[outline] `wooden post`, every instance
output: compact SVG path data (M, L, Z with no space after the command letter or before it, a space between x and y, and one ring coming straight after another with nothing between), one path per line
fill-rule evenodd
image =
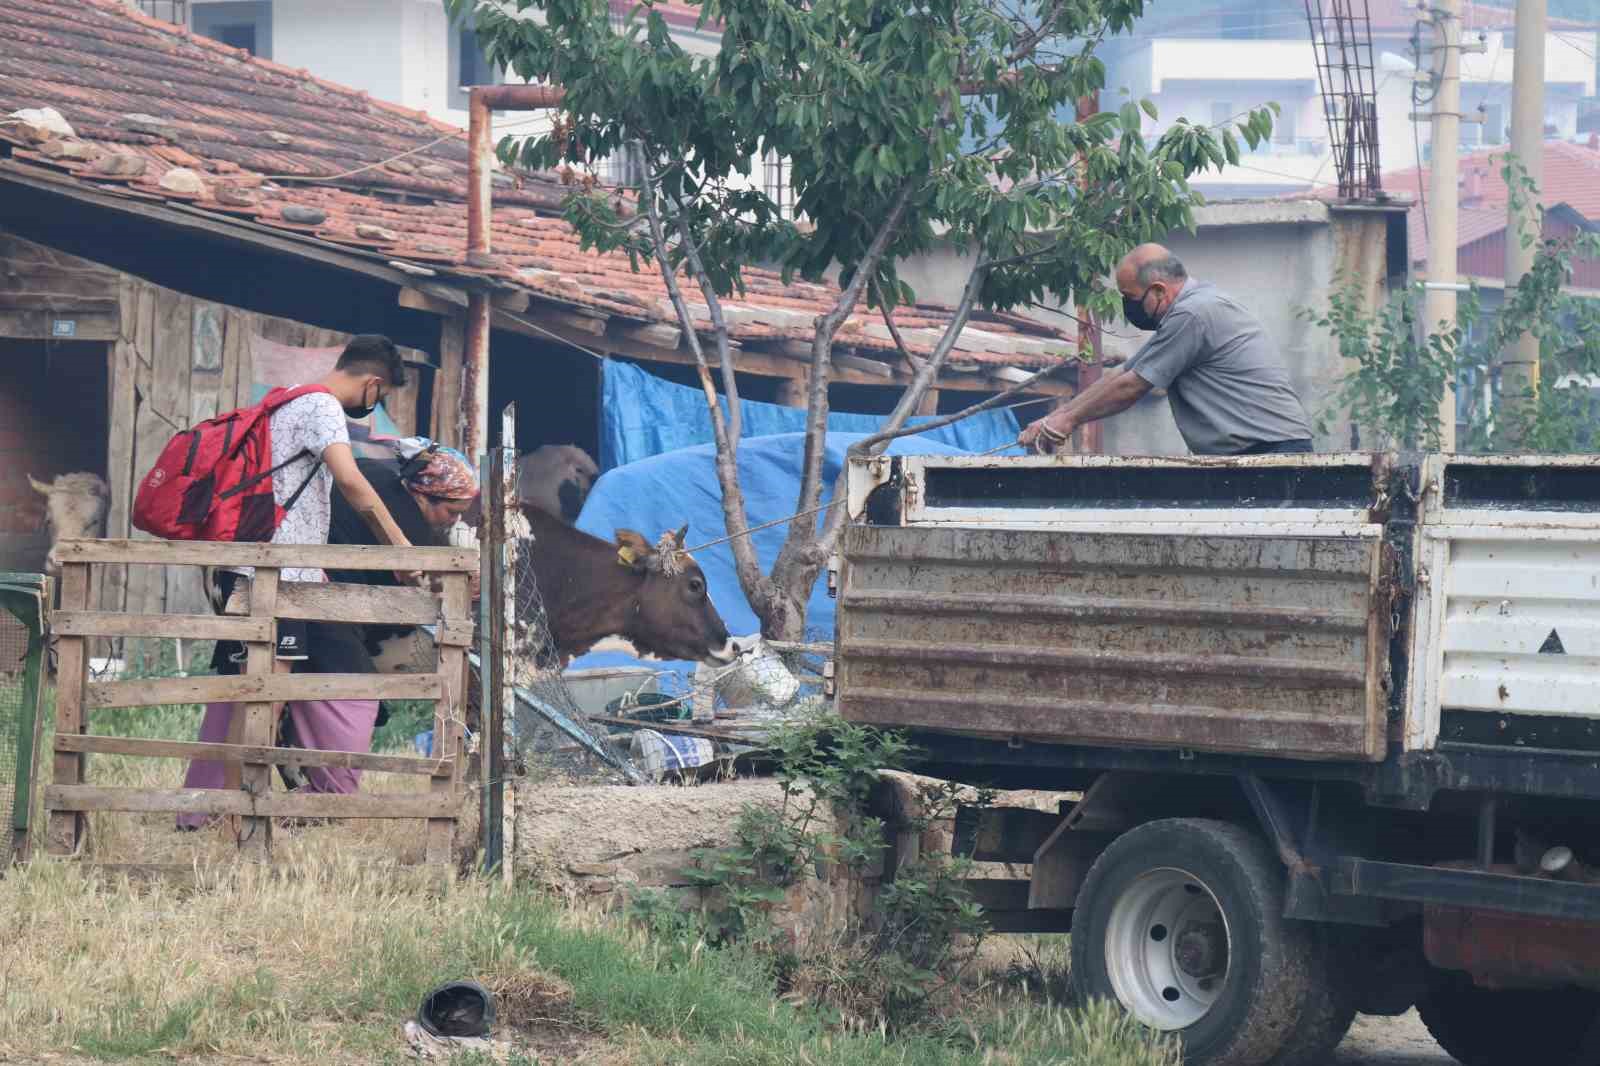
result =
M243 744L268 747L274 744L278 703L247 703L242 709L236 708L235 715L243 714ZM256 567L250 586L250 616L254 618L275 618L280 571L275 568ZM249 858L264 860L270 858L271 838L271 818L247 815L242 821L239 846ZM272 637L268 642L253 641L247 644L246 675L252 677L268 677L275 671L275 625ZM271 764L247 762L243 765L240 788L252 796L263 797L271 790Z
M940 394L937 388L930 387L923 396L915 412L919 416L937 416Z
M775 403L784 406L803 409L808 406L808 392L805 374L796 377L779 379L775 397Z
M462 771L463 747L460 741L467 677L464 645L450 644L439 647L439 668L444 696L436 704L434 728L434 755L449 761L449 776L436 776L431 779L432 793L448 792L458 797ZM456 572L443 575L442 617L445 625L458 627L471 625L469 574ZM453 810L450 817L429 818L426 839L426 862L448 867L452 859L456 814Z
M84 733L84 690L87 678L87 637L64 635L57 638L56 736L71 736ZM75 853L83 837L83 816L80 812L52 810L49 815L47 833L47 849L51 854L64 855ZM90 564L65 562L62 570L61 601L63 610L86 610L89 604ZM85 755L59 749L54 753L53 784L81 785L85 775Z

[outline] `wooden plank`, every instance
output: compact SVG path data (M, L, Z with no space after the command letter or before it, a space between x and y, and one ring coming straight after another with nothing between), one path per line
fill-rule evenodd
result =
M238 367L234 407L248 406L254 402L256 380L251 339L261 329L258 316L245 312L236 312L240 334L237 351Z
M475 635L475 627L470 623L455 622L438 625L434 638L436 644L442 646L469 646L473 644Z
M259 748L273 746L280 707L270 694L262 693L250 701L238 708L231 715L226 742ZM270 765L246 759L224 761L224 785L243 792L255 810L261 800L270 798L272 775ZM247 643L244 683L270 686L273 682L295 678L274 659L275 640ZM264 567L254 570L249 587L249 611L252 618L269 619L274 618L280 579L278 570ZM241 852L250 858L264 860L270 857L272 839L270 818L248 817L241 822L237 839Z
M107 450L108 487L110 494L106 536L119 539L130 537L130 511L136 474L133 469L136 406L134 368L137 357L132 343L125 339L112 344L109 354L109 428ZM121 612L126 606L128 571L127 566L107 566L102 568L101 608ZM124 284L125 301L131 312L125 322L125 330L131 332L137 311L137 290L130 284Z
M460 448L461 430L457 400L459 396L464 368L465 322L460 314L442 320L440 326L440 370L436 373L432 395L432 438L448 446Z
M151 757L221 760L227 758L288 766L339 767L369 771L432 776L450 774L449 760L423 757L317 750L271 746L264 747L93 735L60 736L56 750Z
M67 293L20 293L6 290L4 284L0 281L0 311L40 312L53 319L69 319L85 316L103 317L116 322L120 332L120 302L115 295L86 296Z
M626 338L614 332L598 339L546 315L539 315L536 329L508 315L497 314L492 322L496 328L546 341L557 339L593 351L642 361L695 365L693 354L685 347L672 350ZM794 379L806 375L810 346L803 341L804 354L791 358L775 353L775 347L763 342L753 342L737 355L738 372L759 376ZM904 385L910 382L910 373L902 367L891 367L888 380L879 374L836 365L829 376L832 383L883 386ZM982 376L957 374L941 377L937 383L940 388L954 391L987 392L999 391L993 382ZM1047 380L1030 389L1030 394L1070 397L1076 393L1070 383Z
M245 331L241 324L242 315L236 309L224 307L222 325L223 332L221 376L218 403L229 409L240 406L237 401L239 366L239 350L244 341Z
M51 618L51 630L58 635L75 636L120 637L141 636L208 640L269 641L273 639L274 628L271 619L264 619L203 615L169 614L154 616L135 615L114 611L64 611L56 611Z
M88 686L84 704L92 708L160 706L220 702L278 702L312 700L374 700L393 699L440 700L444 688L438 674L306 674L270 674L262 676L203 676L144 679L95 683Z
M254 797L242 791L214 789L140 789L99 787L79 785L52 785L45 787L45 800L52 809L64 812L87 811L115 811L137 813L189 813L244 816L246 823L277 817L323 817L361 819L442 818L448 821L457 804L452 793L319 794L313 793L267 793Z
M459 305L440 297L411 286L400 288L398 295L398 305L403 308L448 317L457 313L465 304L465 300Z
M678 349L682 341L682 330L677 324L664 322L642 325L622 323L614 320L608 324L608 332L622 339L668 350Z
M578 333L594 336L605 336L607 329L607 315L592 315L541 308L535 319L541 325L548 323L561 326Z
M189 413L189 424L194 425L218 414L223 383L224 311L219 305L197 300L193 305L192 322L192 354Z
M445 547L402 547L343 545L278 545L254 543L140 541L136 540L63 540L58 544L60 558L83 562L164 565L300 567L357 570L420 570L430 573L467 573L478 569L476 549Z
M885 379L892 379L895 375L894 368L889 364L862 357L843 354L836 351L832 356L833 365L837 369L847 369L854 370Z
M86 639L79 637L63 637L57 641L56 720L55 729L57 737L83 733L85 724L84 700L87 677ZM80 815L51 805L47 802L49 813L47 832L47 851L58 856L76 852L83 835L83 822ZM63 563L60 598L64 610L82 610L88 607L90 573L88 565ZM85 763L83 754L56 749L53 759L53 782L67 786L78 785L83 779Z
M526 290L502 289L491 293L491 303L493 307L519 314L527 312L531 302L530 295Z
M119 315L114 312L99 312L89 313L10 309L0 311L0 337L19 339L60 340L55 332L57 321L68 320L73 323L73 340L81 340L113 342L120 339Z
M280 589L276 615L280 618L349 623L390 623L398 625L431 625L439 622L439 601L428 590L405 587L379 587L353 584L292 582L284 584Z
M446 814L430 819L426 832L426 862L444 868L451 868L457 815L461 805L460 795L464 762L464 746L461 742L466 704L465 688L467 679L465 648L460 646L441 646L439 650L439 674L435 676L443 682L442 698L435 703L433 754L451 762L452 772L449 778L435 776L430 783L433 796L445 805ZM469 613L471 604L469 577L465 574L450 574L443 579L443 613L446 618L463 618Z
M151 365L155 348L156 291L154 286L139 282L137 296L138 304L137 319L133 338L135 347L143 364L147 367Z

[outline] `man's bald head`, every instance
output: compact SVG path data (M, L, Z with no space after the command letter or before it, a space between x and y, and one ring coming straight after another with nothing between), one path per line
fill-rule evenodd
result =
M1123 293L1137 298L1152 284L1159 282L1169 282L1174 289L1180 288L1187 275L1184 265L1169 249L1157 243L1146 243L1135 248L1122 259L1117 268L1116 279L1119 288Z

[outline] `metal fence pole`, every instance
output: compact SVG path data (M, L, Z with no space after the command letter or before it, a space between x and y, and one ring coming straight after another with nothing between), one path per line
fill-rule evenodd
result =
M491 450L485 464L482 490L487 494L485 512L489 532L480 556L481 596L489 622L484 628L485 649L480 658L484 688L481 757L484 772L483 837L485 871L492 872L504 861L505 714L515 696L513 654L516 594L513 552L516 546L507 523L517 504L515 403L503 410L500 447Z

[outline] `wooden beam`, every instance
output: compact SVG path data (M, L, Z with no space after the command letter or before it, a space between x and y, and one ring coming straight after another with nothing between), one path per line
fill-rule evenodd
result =
M44 340L80 340L114 342L121 337L120 314L103 312L81 313L68 311L57 312L44 310L0 310L0 337L15 339ZM58 322L70 322L72 331L69 336L56 333Z
M609 316L541 308L535 317L539 324L555 323L574 331L595 336L605 336Z
M836 369L852 369L871 375L890 379L894 378L894 369L889 364L862 357L843 354L836 352L832 356L832 363Z
M171 637L202 640L267 641L273 640L272 619L173 614L153 615L128 614L115 611L86 611L62 610L51 615L51 629L55 634L65 636L128 637Z
M355 570L420 570L427 573L472 572L478 570L478 556L475 548L359 546L353 545L279 545L255 543L194 541L184 542L117 540L64 540L58 542L58 554L63 562L114 563L165 565L288 567Z
M465 297L459 305L442 297L415 287L404 287L399 290L398 303L400 307L447 317L457 314L465 305Z
M425 589L325 582L288 582L280 587L275 615L279 618L342 623L412 625L434 625L440 620L440 602L432 593Z
M515 313L524 313L528 311L531 303L530 295L526 290L502 289L494 291L491 295L491 303L493 307Z
M57 750L146 757L248 761L275 765L349 768L369 771L433 776L450 774L450 765L447 760L422 757L276 747L268 747L93 735L71 735L57 738Z
M678 325L665 322L642 325L621 323L615 320L608 325L608 332L620 339L639 343L667 350L676 350L682 344L682 330Z
M545 341L562 340L602 354L639 360L693 366L695 357L685 348L671 350L624 338L611 331L599 339L540 316L538 329L508 316L497 316L494 327ZM736 356L736 367L740 373L785 379L801 378L808 372L800 357L776 354L771 342L751 342ZM890 367L891 378L853 368L835 366L830 379L832 383L885 386L909 383L911 374L900 368ZM946 390L988 392L999 391L991 381L975 375L939 379L938 386ZM1072 396L1071 385L1046 381L1032 390L1042 395ZM809 348L807 344L804 359L809 362Z
M203 676L145 679L96 683L86 686L85 705L92 708L145 707L203 703L279 703L288 701L353 700L439 700L443 691L439 674L271 674L257 676Z
M209 789L175 789L167 790L101 787L77 785L53 785L45 787L45 804L51 812L116 811L138 813L179 813L271 817L320 817L366 819L421 818L453 818L460 806L460 797L452 792L426 793L392 793L363 795L269 792L256 796L237 790Z

